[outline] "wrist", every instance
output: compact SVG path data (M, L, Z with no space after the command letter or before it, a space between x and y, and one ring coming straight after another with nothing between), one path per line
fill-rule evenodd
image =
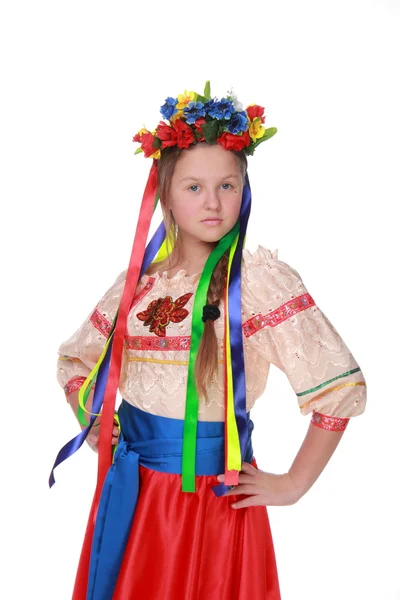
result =
M301 497L305 495L309 488L308 489L290 468L289 471L285 474L290 482L293 488L293 494L297 501L301 499Z

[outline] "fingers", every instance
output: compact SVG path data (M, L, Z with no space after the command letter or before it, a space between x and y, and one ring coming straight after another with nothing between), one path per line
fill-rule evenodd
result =
M253 484L243 484L245 485L241 485L235 486L229 491L225 494L226 496L231 495L248 494L253 495L260 492L257 490Z
M243 462L242 466L242 470L239 474L239 483L255 483L254 476L258 474L259 470L247 462ZM223 482L225 478L225 474L221 474L217 476L218 481L222 481Z
M247 462L243 462L242 465L242 472L246 473L247 474L252 475L254 476L258 471L258 469L254 467L254 466Z
M258 500L258 496L248 496L247 498L231 504L232 509L238 509L253 506L258 506L261 505L261 506L265 505Z

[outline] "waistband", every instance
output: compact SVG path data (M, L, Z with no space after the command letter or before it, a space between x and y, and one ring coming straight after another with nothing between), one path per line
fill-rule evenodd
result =
M182 448L184 420L155 415L139 409L123 400L118 411L121 429L120 442L126 442L125 451L133 451L139 454L139 463L146 467L159 471L178 474L182 474ZM224 422L204 421L198 421L197 428L196 475L216 475L224 472ZM248 428L249 434L247 447L244 460L251 462L253 455L251 436L254 426L248 414Z

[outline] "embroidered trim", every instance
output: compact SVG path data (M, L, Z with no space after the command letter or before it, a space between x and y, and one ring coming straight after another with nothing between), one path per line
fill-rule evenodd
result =
M346 428L350 419L348 418L341 418L329 416L314 411L311 419L311 423L316 426L323 429L333 431L344 431Z
M332 392L337 391L345 387L352 386L366 386L366 382L365 381L362 381L358 382L350 382L334 387L328 389L315 396L299 407L302 409L312 402L317 400L328 393Z
M104 337L108 338L111 330L112 325L105 316L100 313L96 307L91 316L90 320L94 327L100 331ZM133 298L131 309L148 293L153 286L155 281L155 277L151 277L140 292Z
M72 361L77 362L81 362L79 358L73 357L71 357L67 355L59 355L58 358L58 360Z
M270 313L264 316L260 314L256 315L248 320L243 324L244 336L249 337L261 329L267 326L274 327L301 311L302 311L316 304L310 294L307 293L290 300Z
M68 396L73 392L80 389L85 381L86 381L86 377L81 376L77 376L68 381L67 383L64 387L64 391L67 396ZM93 384L92 389L96 388L95 387L95 384Z
M148 362L155 363L170 364L183 365L187 365L190 363L187 361L172 360L166 359L159 359L143 357L129 357L131 358L127 358L128 362ZM223 360L218 360L218 363L223 364Z
M96 308L92 314L90 320L94 327L98 330L107 338L109 335L112 327L111 323L107 320L105 316L100 313L97 308Z
M150 277L148 281L143 288L134 298L132 304L131 309L139 303L147 293L151 290L153 286L155 281L155 277Z
M359 371L361 370L359 366L356 368L351 370L332 378L329 380L315 387L310 389L303 392L297 393L297 396L303 396L315 391L321 388L338 379L349 375Z
M125 336L125 340L126 348L130 350L153 350L172 351L189 350L191 340L190 336L172 336L161 338L162 337L144 336Z

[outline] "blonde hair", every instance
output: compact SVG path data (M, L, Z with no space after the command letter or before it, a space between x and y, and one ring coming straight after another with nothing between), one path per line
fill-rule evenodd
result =
M195 366L196 387L199 395L207 400L207 388L218 371L218 344L213 321L207 320L204 325L204 330L201 340ZM157 184L166 232L171 232L171 237L174 241L175 247L179 256L179 233L172 215L168 207L168 201L172 176L180 153L177 147L163 149L158 164ZM210 282L207 295L207 303L219 306L225 289L228 263L228 251L221 257L214 270ZM244 152L231 151L234 155L244 181L247 170L247 158ZM169 257L170 268L172 268L171 262Z

